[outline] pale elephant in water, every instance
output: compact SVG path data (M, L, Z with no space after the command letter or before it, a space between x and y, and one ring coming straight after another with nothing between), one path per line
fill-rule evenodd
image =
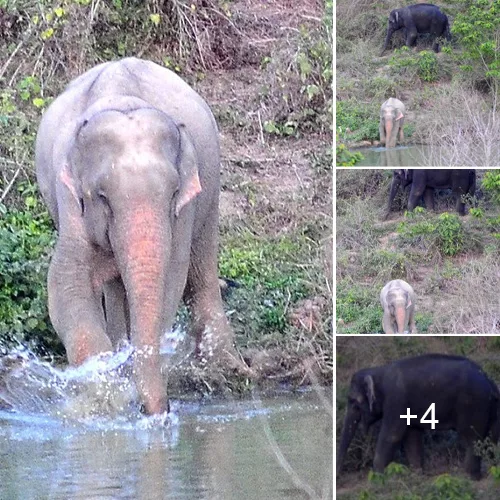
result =
M205 360L212 358L245 370L233 346L233 333L223 309L217 273L218 217L220 182L219 138L216 122L206 102L176 74L150 61L129 58L99 65L73 81L45 112L38 131L36 147L37 177L41 192L58 229L59 235L48 273L49 313L56 332L62 338L70 364L80 364L90 357L116 348L127 336L135 347L134 372L140 397L146 412L150 414L161 413L169 408L159 353L161 334L172 326L180 300L184 298L191 310L198 357Z
M380 122L379 126L380 138L380 142L388 148L392 148L396 146L396 142L399 135L399 140L401 143L404 139L403 127L404 123L404 117L406 112L404 104L399 100L395 98L390 98L382 104L380 111Z
M415 294L413 289L408 283L403 280L398 279L389 282L384 286L380 294L380 301L383 308L383 329L385 334L404 334L409 325L409 333L416 333L416 329L414 316L415 304Z

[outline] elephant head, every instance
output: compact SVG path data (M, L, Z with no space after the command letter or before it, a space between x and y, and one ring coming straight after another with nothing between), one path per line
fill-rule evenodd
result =
M391 184L389 198L384 218L387 219L390 213L392 204L400 188L404 189L412 183L413 177L413 170L409 169L394 169L393 172L393 176Z
M397 333L403 334L405 330L405 325L407 314L407 309L411 307L412 303L409 292L398 287L397 289L391 289L387 294L386 301L387 299L387 307L390 314L394 319L397 326Z
M363 432L367 435L370 426L381 418L382 414L382 410L383 396L377 386L377 381L380 369L374 368L372 369L364 369L354 374L352 378L348 395L348 401L346 414L343 425L337 456L337 461L336 474L340 474L347 451L359 424L361 422Z
M100 110L84 119L76 133L67 164L61 171L60 179L73 195L75 203L79 205L86 237L102 255L111 254L125 289L129 313L130 338L136 350L134 369L139 393L148 413L159 413L167 408L167 400L160 369L159 344L165 317L165 304L168 300L167 291L171 286L168 266L173 243L173 236L180 213L201 191L196 153L190 137L184 127L175 123L161 111L148 107L123 110ZM93 276L97 287L103 277ZM79 352L84 359L88 355L83 347ZM74 350L68 349L68 357L74 356ZM69 359L73 363L78 363L80 359ZM61 240L66 234L60 233Z
M382 51L380 55L382 56L385 51L394 32L400 29L405 27L405 16L411 16L411 14L407 8L405 8L391 10L388 20L388 26L387 30L386 39Z

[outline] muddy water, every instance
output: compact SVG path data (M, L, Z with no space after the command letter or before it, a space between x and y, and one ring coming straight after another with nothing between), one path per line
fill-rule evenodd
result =
M0 395L9 402L8 409L0 410L0 499L7 499L190 499L279 499L332 498L332 417L325 407L331 406L331 398L323 399L327 391L288 392L238 401L209 399L187 402L173 401L171 414L154 419L144 417L129 408L110 414L108 407L98 409L86 396L82 405L82 386L89 387L88 379L97 369L68 375L36 361L24 359L21 370L18 360L8 366L15 375L6 377L4 369ZM112 373L102 369L99 377L108 391ZM114 386L121 388L129 395L130 389L126 384ZM102 398L104 391L100 390L92 393ZM90 386L95 387L96 379L93 374Z
M415 145L413 146L398 146L394 148L375 147L355 149L355 151L363 154L364 158L361 162L357 163L356 166L383 166L400 167L423 166L427 166L425 158L429 157L429 147L422 145Z

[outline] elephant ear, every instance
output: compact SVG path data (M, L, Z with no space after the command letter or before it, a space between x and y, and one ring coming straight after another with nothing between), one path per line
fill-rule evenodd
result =
M410 307L412 304L411 298L409 292L405 292L406 302L407 304L406 309L410 308Z
M400 109L396 109L396 116L395 120L397 121L403 118L404 118L404 114L403 113Z
M370 375L366 375L364 379L366 387L366 393L368 400L370 413L374 412L373 411L373 405L376 399L374 385L373 377Z
M179 168L180 182L180 187L176 203L175 214L178 218L181 209L197 196L202 190L198 173L198 157L194 146L184 124L178 126L181 140Z
M69 164L67 162L61 170L59 174L59 179L63 185L67 187L70 192L77 202L81 209L83 214L83 208L82 201L83 197L82 194L81 185L75 179L70 170Z

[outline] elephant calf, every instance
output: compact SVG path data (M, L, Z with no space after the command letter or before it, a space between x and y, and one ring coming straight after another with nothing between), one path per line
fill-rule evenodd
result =
M395 147L398 136L401 143L404 139L403 127L404 123L405 107L401 101L395 98L390 98L381 105L379 130L380 136L380 142L388 148Z
M383 319L383 329L385 334L404 334L408 325L411 333L416 333L416 329L414 317L415 299L415 294L413 288L405 281L399 279L388 282L383 288L380 294L380 301L384 310Z
M500 394L496 385L477 364L464 357L436 354L427 354L420 356L402 359L383 366L362 369L352 376L348 397L347 410L341 435L337 458L337 476L341 471L345 455L361 421L365 434L375 422L381 421L373 465L374 470L381 473L392 460L397 449L404 443L405 452L411 466L421 469L423 464L422 441L424 431L431 428L429 420L436 420L436 430L456 430L466 447L465 468L473 479L480 479L481 459L475 449L475 443L485 439L490 433L494 443L498 442L500 431ZM400 417L408 414L408 408L416 418L408 419ZM434 414L426 413L434 403Z

